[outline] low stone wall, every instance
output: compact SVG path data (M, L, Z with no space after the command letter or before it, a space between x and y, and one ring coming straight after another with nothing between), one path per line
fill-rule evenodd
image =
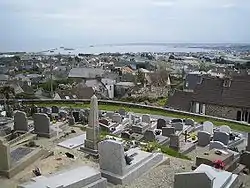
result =
M212 116L207 115L203 115L194 113L177 110L166 108L138 104L126 102L117 101L107 100L98 100L98 104L109 104L124 107L128 107L141 108L151 110L157 110L159 111L172 113L181 115L199 117L206 118L223 121L240 124L246 126L250 126L250 124L244 123L246 122L241 122L234 120ZM90 99L74 99L64 100L44 99L23 99L21 100L10 100L10 103L14 103L12 104L19 102L23 104L32 104L36 103L43 104L41 103L47 104L52 103L54 104L59 103L70 104L75 103L75 104L79 103L88 104L90 103ZM2 101L4 100L0 100L0 104Z

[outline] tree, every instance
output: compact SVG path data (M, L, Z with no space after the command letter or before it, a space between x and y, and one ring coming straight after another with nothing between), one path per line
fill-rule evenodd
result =
M5 108L7 116L7 117L11 117L12 112L9 106L9 99L14 97L15 95L15 91L13 87L9 86L4 86L0 88L0 92L6 100L5 103Z
M144 86L146 82L145 76L143 72L139 71L138 71L136 75L136 79L135 80L137 85L138 82L142 84Z

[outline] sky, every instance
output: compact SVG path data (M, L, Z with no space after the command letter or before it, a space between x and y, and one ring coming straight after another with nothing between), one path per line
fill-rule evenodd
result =
M143 42L179 43L250 43L250 0L0 0L0 51L36 51L49 49L62 46L74 48L84 46L95 44L130 43Z

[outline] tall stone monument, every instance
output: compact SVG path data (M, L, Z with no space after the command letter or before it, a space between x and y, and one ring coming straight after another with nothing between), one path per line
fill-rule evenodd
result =
M98 102L97 98L94 94L91 98L90 109L88 121L88 126L86 130L86 139L84 143L84 147L79 148L82 149L80 150L86 153L94 156L98 156L98 149L99 131L99 127Z

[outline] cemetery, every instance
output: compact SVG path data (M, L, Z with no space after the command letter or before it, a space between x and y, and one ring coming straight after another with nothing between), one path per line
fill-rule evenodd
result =
M107 111L99 110L97 96L91 97L90 108L79 108L36 106L22 106L14 110L13 118L0 117L1 138L0 147L0 175L9 178L6 182L11 182L19 188L34 188L39 187L44 188L49 187L53 188L88 187L99 188L114 187L119 184L128 186L151 172L163 167L172 174L171 179L165 187L183 188L196 187L224 188L237 188L247 183L244 178L250 169L250 137L247 133L234 131L226 125L218 127L211 122L196 122L190 118L183 119L146 114L134 113L122 108L116 111ZM46 165L35 165L56 161L57 168L46 169ZM190 164L184 170L182 163ZM172 166L178 161L179 166ZM198 178L199 182L191 181ZM19 176L27 181L20 180ZM80 164L74 167L74 163Z

